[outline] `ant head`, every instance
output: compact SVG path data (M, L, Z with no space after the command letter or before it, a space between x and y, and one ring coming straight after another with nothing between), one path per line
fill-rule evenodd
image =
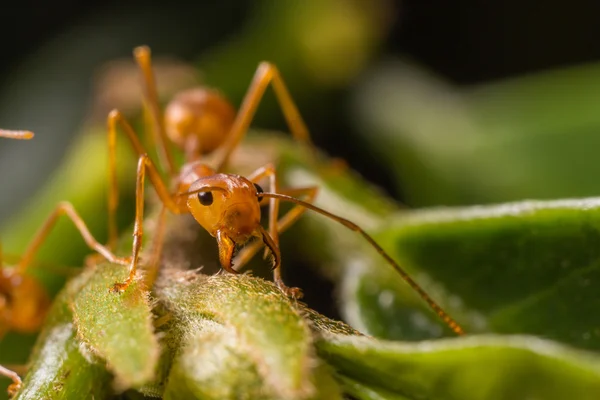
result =
M43 323L45 317L50 305L50 300L46 292L45 288L40 285L36 279L30 276L14 273L12 270L4 268L0 270L0 322L5 323L9 329L24 333L29 333L36 332Z
M234 242L243 243L256 233L260 225L260 215L259 194L262 189L244 177L231 174L216 174L207 177L203 177L195 181L189 188L187 202L188 209L200 225L204 227L211 235L215 236L219 233L231 238Z
M164 116L166 132L172 141L187 152L196 156L212 152L223 143L232 126L235 116L235 108L217 91L204 88L196 88L183 91L173 98L166 108Z

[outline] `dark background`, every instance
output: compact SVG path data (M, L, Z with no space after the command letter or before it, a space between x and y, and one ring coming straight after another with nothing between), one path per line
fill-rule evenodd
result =
M237 33L260 2L231 0L214 2L172 2L168 5L153 6L145 2L88 1L16 2L3 11L3 21L0 25L0 47L3 53L0 68L0 93L13 88L16 77L23 68L31 64L33 55L55 51L56 44L77 35L81 27L90 35L112 34L111 46L100 45L91 51L88 62L70 63L68 56L55 72L63 68L67 82L48 89L37 86L50 99L70 97L77 105L67 105L58 123L54 112L53 125L34 107L27 113L27 96L40 97L35 85L22 89L19 112L13 111L10 96L0 103L0 124L8 128L38 128L42 149L27 150L30 157L22 157L23 145L4 141L0 146L4 169L10 166L21 173L29 168L32 156L37 160L37 173L31 172L22 179L3 177L1 183L3 187L0 221L40 186L56 166L84 116L84 109L76 107L90 94L85 86L93 66L116 57L128 57L132 46L143 43L151 44L155 53L175 55L185 60L194 60L208 48ZM547 69L600 59L598 11L600 4L592 0L565 3L504 1L500 2L415 0L411 1L390 1L389 29L364 69L387 57L399 55L413 59L435 73L459 85L469 85ZM378 165L376 158L365 153L363 144L349 117L348 97L362 76L361 72L343 87L323 88L322 93L328 100L323 108L299 101L317 143L331 154L343 157L371 180L385 187L397 197L402 197L402 189L392 185L383 165ZM262 127L285 128L278 114L258 119ZM78 46L87 46L84 34ZM339 140L348 137L356 140Z
M420 60L431 68L456 82L465 84L495 79L557 66L600 59L600 46L596 40L600 30L598 21L599 3L592 0L580 0L566 3L555 1L533 1L524 3L519 1L486 2L474 0L460 1L413 0L409 1L392 1L398 17L381 53L408 54ZM109 13L128 13L148 9L148 2L136 1L54 1L50 3L32 0L15 2L3 11L3 22L0 26L0 36L3 61L0 66L0 76L5 80L6 74L27 56L70 27L91 16ZM181 9L180 19L187 14L199 24L210 21L214 39L235 30L243 20L253 2L248 0L228 1L204 1L193 7L186 2L173 2L172 10ZM204 40L195 41L190 39L190 53L200 53L206 45ZM201 16L213 12L214 18L203 20ZM199 13L195 18L194 10Z

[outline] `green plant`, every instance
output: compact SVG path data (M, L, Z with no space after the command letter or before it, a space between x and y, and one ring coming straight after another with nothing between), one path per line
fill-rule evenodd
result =
M127 398L150 397L179 398L339 398L350 395L363 399L465 398L469 399L554 398L596 398L600 390L600 360L595 353L532 336L493 335L489 332L532 333L582 347L597 348L593 309L599 300L592 286L580 283L596 270L595 223L600 207L596 200L507 204L502 206L432 211L405 211L349 171L335 174L310 168L292 143L279 136L264 137L255 132L245 148L266 142L278 150L282 178L299 185L318 183L322 189L319 201L370 229L471 332L488 333L460 338L431 339L445 334L441 325L419 302L385 264L361 244L361 239L317 215L307 216L297 228L284 235L284 260L291 264L295 257L311 260L326 259L326 274L340 284L340 304L347 320L365 332L388 340L367 336L283 296L270 282L245 275L207 275L188 269L210 264L211 238L201 235L198 227L179 217L168 221L163 270L151 293L140 281L122 295L109 294L108 287L125 276L126 268L104 264L89 266L60 292L32 354L31 367L19 398L80 398L91 395L95 398L112 398L115 389ZM495 289L482 281L489 274L500 274ZM567 310L573 318L560 318L560 309ZM128 248L126 234L122 248Z

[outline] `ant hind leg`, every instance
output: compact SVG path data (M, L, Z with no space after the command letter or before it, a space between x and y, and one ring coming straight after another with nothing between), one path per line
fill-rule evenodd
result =
M220 155L217 164L217 171L222 171L227 164L232 153L247 132L251 122L261 101L267 87L271 82L273 89L287 123L294 138L300 142L306 144L314 155L316 150L312 141L307 127L281 76L277 67L269 62L261 62L257 69L234 122L226 142L223 146L223 151Z
M154 73L152 68L150 47L145 46L141 46L134 49L134 57L142 73L143 90L146 105L152 118L154 138L158 148L158 153L161 166L166 169L170 176L175 176L177 171L166 133L163 113L161 112L158 99L158 95Z

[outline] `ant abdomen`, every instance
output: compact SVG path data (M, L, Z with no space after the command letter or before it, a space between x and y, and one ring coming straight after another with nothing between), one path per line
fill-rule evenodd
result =
M166 108L164 117L166 133L172 141L189 155L199 155L211 153L222 145L230 131L237 112L227 99L218 91L211 89L199 87L183 91L173 98Z
M50 299L45 289L34 277L14 273L4 268L0 273L0 322L5 325L11 330L24 333L32 333L38 331L40 327L43 323L48 309L50 305Z

